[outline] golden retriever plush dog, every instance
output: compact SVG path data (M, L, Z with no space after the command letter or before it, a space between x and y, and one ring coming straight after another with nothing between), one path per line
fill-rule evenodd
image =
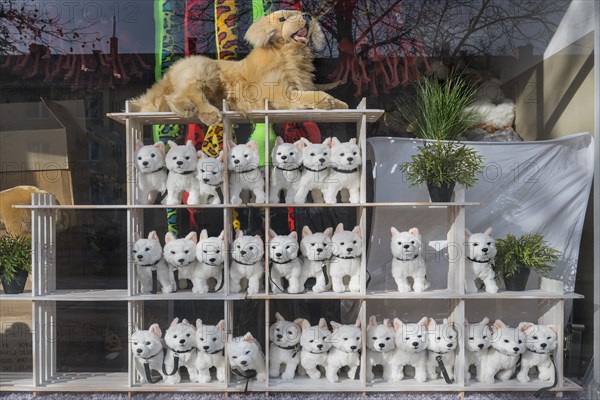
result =
M222 119L219 110L225 98L231 109L245 112L263 108L267 99L270 109L346 109L347 104L316 88L313 82L313 49L324 46L324 37L319 25L297 10L281 10L262 17L249 27L244 38L255 48L242 61L215 60L201 56L191 56L178 61L171 66L162 79L140 97L130 101L130 112L143 112L172 111L184 118L197 117L207 125L219 123Z

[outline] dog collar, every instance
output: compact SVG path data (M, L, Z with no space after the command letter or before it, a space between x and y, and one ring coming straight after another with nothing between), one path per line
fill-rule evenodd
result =
M239 173L245 173L255 171L259 168L253 168L251 169L250 169L242 171L235 171L235 170L232 172Z
M273 342L274 345L283 350L293 350L292 358L295 358L297 354L300 349L300 345L298 344L297 344L293 346L283 347Z
M160 349L157 353L151 356L145 358L140 356L137 356L143 359L147 362L151 359L155 357L159 354L160 354L162 349Z
M192 171L185 171L181 172L173 171L169 171L180 175L187 175L191 174L195 172L195 170L190 170Z
M470 258L471 257L467 257L468 260L474 262L484 264L490 263L491 259L486 261L482 261Z
M209 186L218 187L224 182L222 180L221 182L214 184L208 183L201 181L201 183Z
M247 263L241 262L237 260L234 258L233 260L239 264L247 266L251 266L257 264L255 263Z
M151 174L163 171L164 169L164 167L160 167L160 168L153 171L147 172L141 172L144 174Z
M224 356L224 348L220 348L222 349L219 349L209 353L204 353L206 354L213 355L218 353L222 353Z
M183 354L188 353L194 350L194 348L193 347L188 350L182 351L175 350L171 348L168 348L172 351L178 354Z
M274 167L279 170L289 172L301 170L303 169L303 165L298 165L300 166L290 169L286 169L282 168L278 165Z
M432 352L439 355L443 355L448 353L450 350L443 352Z
M360 256L344 257L340 256L336 256L337 258L342 259L355 259L360 257Z
M324 171L328 168L327 166L320 170L318 170L312 169L306 166L304 166L304 170L305 169L308 171L317 173L320 172Z
M272 258L271 263L278 264L286 264L291 263L291 262L296 260L297 258L296 259L292 259L285 261L282 262L276 261L273 259Z
M407 261L411 261L417 258L419 256L418 254L416 255L412 258L408 259L403 259L396 257L397 260L406 262Z
M317 355L323 354L327 354L327 351L320 352L316 352L305 350L302 351L307 351L309 353Z
M359 169L358 167L351 170L345 170L339 169L336 167L329 167L333 170L339 173L345 174L349 174L354 173L359 171Z
M217 266L222 265L222 263L216 264L215 264L208 262L202 262L205 264L213 267Z
M151 264L138 264L138 266L145 267L149 267L156 266L161 260L162 259L158 259L157 261Z
M546 355L551 354L551 352L547 353L543 352L539 352L535 350L532 350L528 349L526 350L536 354L542 355Z

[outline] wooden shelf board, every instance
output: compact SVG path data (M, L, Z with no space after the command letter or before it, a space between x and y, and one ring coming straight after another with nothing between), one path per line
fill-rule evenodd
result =
M279 378L270 378L269 383L268 391L295 392L360 392L366 389L362 386L360 380L351 380L346 377L345 373L341 373L339 382L335 383L331 383L323 376L319 379L314 380L304 376L297 376L292 380L283 380Z
M201 208L203 209L246 208L246 204L237 205L225 204L221 204L215 205L211 204L197 205L189 205L185 204L181 205L162 205L158 204L154 205L130 205L117 204L113 205L14 205L13 208L24 209L53 209L76 210L118 210L141 209L164 209L171 208L178 209Z
M416 293L417 292L405 292L403 293L395 291L372 291L367 293L366 299L371 300L400 299L412 300L427 299L460 299L462 295L453 291L445 289L434 290Z
M34 298L31 291L26 291L22 293L18 294L6 294L2 291L0 289L0 301L30 301L34 299Z
M500 299L581 299L585 296L575 293L559 293L538 289L532 289L534 290L518 291L508 291L500 290L497 294L492 294L484 292L472 293L466 294L462 296L465 300Z
M487 391L506 391L515 392L536 391L544 387L550 386L549 382L534 381L526 383L522 383L514 379L506 382L497 382L493 384L486 384L478 382L468 382L463 389L466 391L480 392ZM549 391L555 392L576 391L582 391L583 388L567 378L564 378L564 386L554 388Z
M461 387L456 384L448 384L442 379L438 379L434 381L428 381L424 383L418 382L412 378L404 379L398 382L388 382L384 381L380 378L379 378L367 383L366 391L381 392L422 392L426 391L447 392L456 392L461 391Z
M364 114L369 123L375 122L384 114L384 110L374 109L365 109L359 110L353 109L341 110L254 110L245 114L235 111L225 111L221 112L222 116L229 119L232 123L261 123L268 115L270 123L297 122L320 122L343 123L347 122L354 123L359 122ZM119 122L124 123L129 119L138 121L144 124L188 124L193 123L202 124L198 118L184 118L178 117L174 112L141 112L133 113L121 112L119 113L108 113L107 117Z
M247 299L259 299L282 300L333 300L356 299L364 299L365 295L359 292L348 292L338 293L330 291L329 292L315 293L311 291L303 293L295 294L282 293L278 294L268 293L270 294L262 293L254 295L248 295Z

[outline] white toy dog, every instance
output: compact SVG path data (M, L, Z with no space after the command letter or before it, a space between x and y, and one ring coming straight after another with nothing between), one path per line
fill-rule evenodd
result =
M555 374L555 368L550 356L555 350L557 346L558 336L558 325L537 325L530 323L522 323L520 326L525 335L525 344L527 351L523 354L521 362L521 368L516 378L521 382L529 382L529 374L530 368L537 367L539 372L538 379L542 381L549 381L553 379Z
M142 141L138 140L136 144L136 152L134 156L136 166L138 173L138 180L139 198L140 204L153 204L159 194L164 194L167 190L167 172L165 169L165 150L164 143L159 141L152 145L148 145L144 146Z
M256 141L250 141L246 144L240 144L236 145L233 141L229 141L228 166L230 172L229 179L229 190L230 200L232 204L242 204L241 193L244 189L250 191L254 194L255 199L255 203L265 203L264 179L259 167L259 162L258 145Z
M313 233L308 226L304 226L302 232L302 239L300 243L300 248L302 255L302 275L301 284L303 287L307 279L311 278L315 278L316 282L312 289L313 292L320 293L327 290L328 283L326 279L326 275L329 268L329 260L332 255L332 243L331 238L333 234L333 228L328 228L322 233L319 232Z
M177 271L177 279L190 279L193 284L192 293L202 293L202 288L204 283L197 276L198 263L196 257L197 236L196 232L191 231L185 238L177 239L171 232L167 232L165 236L165 245L163 251L164 257L173 272Z
M465 263L465 288L466 292L471 293L477 292L477 287L475 281L478 278L482 280L485 285L485 290L489 293L498 293L498 287L495 280L495 273L493 269L494 258L496 254L495 240L492 237L493 232L491 226L483 233L478 233L472 234L466 229L467 249L467 259Z
M443 319L443 324L438 324L434 319L430 318L427 327L428 340L427 349L427 373L428 379L433 380L437 379L437 372L438 364L437 357L441 356L442 361L450 380L454 380L455 352L457 345L457 334L452 325L448 319Z
M302 319L296 320L295 323L300 323L302 331L301 340L300 365L311 379L317 379L321 378L321 372L318 367L325 368L327 364L328 352L332 348L332 343L328 339L331 334L329 330L325 319L321 318L318 325L310 326L309 321Z
M269 376L273 378L281 377L284 380L290 380L295 377L296 369L300 361L300 350L301 328L294 322L287 321L277 311L275 314L276 322L270 326L269 332L270 346L270 355ZM284 370L282 374L281 370L282 366Z
M488 326L490 321L486 316L481 322L474 324L465 324L466 333L465 344L465 372L466 382L472 378L469 370L470 366L475 366L478 376L481 369L481 361L483 356L487 351L491 344L491 332Z
M395 347L395 331L389 319L384 319L383 324L377 324L376 317L370 316L367 328L367 381L374 381L374 374L372 370L373 367L379 365L383 366L383 377L388 382L391 371L391 366L390 362L393 358Z
M342 143L335 137L332 140L332 151L330 169L330 174L327 180L328 184L324 192L324 198L326 203L336 203L338 193L341 192L341 196L342 202L359 203L360 199L360 183L362 159L360 149L356 143L355 137L348 142Z
M300 140L294 143L284 143L282 137L277 137L272 155L273 168L271 172L270 203L279 203L279 193L284 190L285 200L286 203L293 203L297 189L299 183L302 175L302 150L305 146L305 142Z
M197 170L196 175L197 181L194 189L190 191L190 196L188 199L188 204L221 204L221 200L219 196L218 189L222 188L223 182L223 151L219 153L218 157L214 158L208 156L202 151L197 152L198 157Z
M286 279L288 284L287 293L300 293L304 291L303 280L301 283L302 268L302 264L298 256L299 248L296 231L292 232L288 235L279 235L271 229L269 231L269 254L271 262L270 276L272 293L280 293L284 292L282 279Z
M400 232L395 228L391 226L391 251L393 256L392 265L392 275L396 282L399 292L409 292L414 289L415 292L422 292L430 288L430 284L426 278L426 266L422 251L422 241L420 231L415 227L405 232ZM408 278L413 278L413 286L411 287Z
M254 377L258 381L262 381L266 380L266 364L264 355L257 340L248 332L242 337L237 337L228 342L227 349L230 367L238 374L244 377Z
M163 251L158 237L155 231L151 231L146 239L140 239L135 242L133 246L132 253L133 260L137 267L137 278L141 285L141 291L145 293L152 291L152 271L157 270L157 280L161 287L162 293L173 293L177 288L172 272L163 257Z
M215 287L215 292L221 288L223 276L224 258L224 240L225 234L223 230L218 237L208 237L207 229L202 229L199 240L196 246L196 257L199 262L193 275L194 287L198 286L195 293L205 293L209 292L209 279L213 278L216 282Z
M357 226L351 231L345 231L342 222L336 228L332 237L333 253L330 264L330 275L332 283L332 289L336 292L343 292L347 289L343 281L344 277L349 276L350 278L347 288L352 292L359 292L361 288L360 275L362 248L361 228Z
M388 380L395 382L404 379L404 367L408 365L412 366L415 371L414 377L416 381L421 383L426 381L427 377L427 356L428 336L426 332L427 326L429 322L429 318L423 317L418 323L404 323L397 318L394 319L395 339L396 349L390 362L391 368Z
M259 293L260 287L260 279L263 275L264 271L264 263L263 259L264 251L264 244L260 236L245 236L241 230L237 230L235 239L232 245L233 250L230 271L230 291L233 293L239 293L242 289L242 279L246 278L248 281L247 293L251 295Z
M302 157L303 167L302 176L293 202L300 204L305 203L308 193L311 191L314 203L323 203L323 194L328 186L328 181L331 152L331 147L333 143L332 138L325 139L322 144L314 144L303 138L299 139L304 142L305 146L302 152Z
M196 350L195 327L185 319L181 322L176 317L166 331L164 339L167 350L164 362L166 374L171 374L165 378L165 383L175 384L179 383L181 379L179 371L180 367L185 366L189 374L190 382L197 382L198 378L198 374L196 368Z
M514 329L507 326L500 320L496 320L492 328L492 342L491 346L484 354L481 359L481 371L477 371L477 377L480 382L487 383L494 383L496 375L499 380L504 382L509 380L515 372L517 363L521 354L525 353L524 335L523 330L526 326L520 325L518 329Z
M182 196L184 192L192 190L197 187L197 181L195 176L196 172L198 158L197 153L192 141L190 139L186 144L180 146L172 141L167 141L170 148L165 157L166 161L166 165L169 172L167 179L167 190L166 205L178 205L182 203Z
M339 381L338 372L342 367L347 366L349 367L347 375L350 380L354 380L360 364L360 356L362 336L361 324L359 318L354 325L343 325L333 321L331 323L333 331L328 340L332 343L332 348L329 352L327 359L326 376L331 383L335 383Z
M155 323L150 326L148 330L140 330L135 325L133 331L131 338L131 349L136 369L139 375L141 383L145 383L152 382L152 376L147 376L145 364L148 364L149 369L148 375L154 370L159 372L164 381L165 377L162 371L164 356L163 348L161 340L162 334L159 325Z
M208 383L211 381L210 368L213 367L216 369L217 379L218 382L225 382L225 361L224 352L226 332L225 329L225 321L221 320L216 326L202 324L202 320L196 319L196 346L197 350L195 367L198 373L198 382L203 383Z

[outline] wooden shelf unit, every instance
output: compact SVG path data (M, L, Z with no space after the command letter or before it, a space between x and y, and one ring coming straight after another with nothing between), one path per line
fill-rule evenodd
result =
M134 324L146 327L151 321L144 321L144 301L223 301L227 332L232 332L234 302L248 300L264 303L265 316L264 327L269 326L274 301L286 300L297 301L306 299L328 301L352 300L359 303L358 315L362 322L363 337L366 337L367 305L369 301L390 300L398 301L417 300L447 302L449 316L453 322L463 326L466 302L495 299L538 301L539 323L563 323L564 300L579 299L580 295L563 292L558 283L548 283L544 289L521 292L511 292L466 294L464 290L464 258L449 247L449 255L448 288L420 293L404 293L366 290L367 239L363 240L363 255L361 273L361 291L352 293L270 294L268 250L265 255L265 292L250 296L229 291L229 257L225 261L225 282L221 293L193 294L188 289L169 294L140 294L133 260L127 260L127 289L103 290L56 290L56 268L54 254L56 235L55 209L93 210L110 209L124 209L127 213L127 236L130 243L134 243L136 232L144 236L143 212L148 209L165 209L165 205L137 205L138 192L134 178L127 182L127 205L87 205L59 206L51 195L33 195L31 205L18 207L31 209L33 240L33 292L20 295L0 295L1 301L31 301L33 309L33 340L34 364L32 373L5 373L0 380L0 391L91 391L131 392L182 391L238 392L244 390L245 382L241 382L229 373L225 383L167 385L160 383L143 385L139 383L128 346L128 372L102 373L62 373L56 371L56 304L61 301L86 301L90 302L117 301L127 303L128 336ZM368 110L364 98L356 110L257 110L246 115L223 109L224 141L231 137L234 124L261 122L265 123L302 121L354 123L363 157L360 203L356 204L229 204L228 186L224 186L225 205L181 205L168 208L194 208L221 209L226 237L225 252L229 255L229 244L233 238L231 225L233 208L264 208L266 231L270 226L270 209L289 207L337 207L354 208L362 231L367 232L367 208L372 207L397 207L405 212L415 208L446 209L449 242L461 243L465 225L465 209L481 203L464 201L464 191L457 191L455 203L408 202L368 203L366 199L366 149L367 123L378 121L384 110ZM266 382L250 382L247 390L260 392L405 392L535 391L548 384L536 382L525 385L513 382L488 385L464 381L464 347L461 343L457 352L455 383L448 385L441 380L419 383L409 379L394 384L378 379L373 382L366 382L366 340L363 340L360 379L355 381L344 380L332 385L324 378L317 381L298 376L294 381L268 378ZM108 113L110 119L126 124L127 176L134 177L133 160L135 142L143 139L143 126L150 124L178 124L200 122L196 120L182 120L172 113L124 113ZM559 380L553 392L581 390L579 386L563 377L561 329L556 360ZM268 333L262 347L269 362ZM264 159L268 159L271 151L267 140ZM50 327L42 335L40 327ZM268 183L269 173L267 168L265 178Z

